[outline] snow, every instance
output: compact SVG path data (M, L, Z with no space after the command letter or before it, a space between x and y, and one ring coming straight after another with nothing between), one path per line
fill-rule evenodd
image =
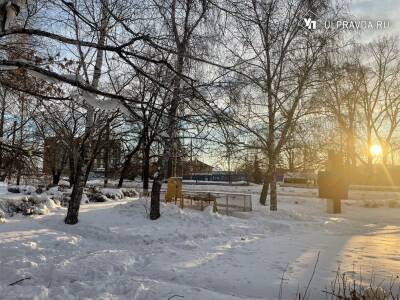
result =
M279 188L279 212L271 212L257 203L260 186L190 186L185 188L195 190L203 189L225 192L249 193L253 195L253 211L229 216L212 213L211 207L203 211L180 209L173 204L161 204L161 219L152 221L147 218L150 203L148 199L122 200L82 205L79 224L70 227L63 223L66 208L54 208L44 215L26 217L19 215L0 225L0 294L2 299L168 299L175 295L174 299L277 299L282 284L283 299L293 299L297 291L304 292L319 254L316 270L308 294L310 299L325 299L322 290L334 279L337 269L355 276L353 270L361 270L366 282L373 273L377 282L400 274L400 232L399 207L392 203L400 203L396 193L362 191L363 197L356 190L350 193L352 200L344 201L341 215L327 215L325 201L316 198L316 189ZM366 200L381 204L376 207L365 207ZM29 278L12 286L8 285L24 278Z
M12 193L6 192L0 195L0 223L4 223L8 217L12 217L16 214L21 213L25 215L30 215L34 214L41 215L47 214L51 210L59 207L61 205L57 199L53 199L46 193L41 194L37 194L28 189L29 190L25 190L22 186L20 191L25 191L25 193Z
M36 188L32 186L28 185L22 185L16 186L12 185L8 185L7 189L9 190L7 191L13 191L18 193L22 193L26 195L29 195L35 192L36 190ZM4 192L3 193L4 195Z
M118 100L114 99L105 100L101 100L97 99L97 95L91 93L84 90L80 90L80 94L83 99L90 105L95 108L97 108L107 112L113 112L118 110L128 116L131 114L129 110Z
M123 190L120 189L104 188L100 192L108 198L115 199L120 199L124 198L124 195Z
M86 90L79 88L78 87L77 91L72 92L71 95L72 98L78 101L83 100L92 107L108 112L120 111L126 115L131 115L130 111L126 108L120 100L111 98L102 100L98 99L97 95ZM33 77L53 83L63 83L63 81L57 79L35 71L33 70L27 70ZM68 80L76 81L85 86L87 84L83 77L79 75L75 74L64 74L61 76ZM14 70L16 67L12 66L8 66L0 65L0 71ZM25 60L19 59L19 61L26 62L30 62Z

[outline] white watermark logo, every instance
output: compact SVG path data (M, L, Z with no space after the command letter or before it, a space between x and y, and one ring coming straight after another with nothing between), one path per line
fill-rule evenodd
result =
M390 27L390 21L384 20L336 20L334 21L325 21L325 26L324 24L325 29L342 30L358 31L361 30L382 30L389 29Z
M374 20L352 19L323 20L318 18L316 14L310 10L298 21L301 21L301 27L308 30L314 30L322 28L329 30L343 30L354 31L377 30L385 30L390 28L391 24L389 20Z
M317 29L316 28L316 21L315 21L310 18L304 18L305 25L308 29L313 30Z
M386 20L331 20L319 22L316 21L308 17L303 19L305 25L304 28L310 30L315 30L321 27L322 23L324 28L330 30L344 30L354 31L377 30L384 30L389 29L391 25L390 21Z

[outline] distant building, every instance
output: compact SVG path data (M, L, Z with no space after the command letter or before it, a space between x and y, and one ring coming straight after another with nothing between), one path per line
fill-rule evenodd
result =
M109 154L108 158L109 166L109 171L111 174L116 172L120 168L121 162L122 151L121 142L118 140L110 140L108 143ZM105 169L106 163L106 147L104 146L99 148L99 150L94 161L93 167L92 171L96 173L103 173Z
M196 159L192 161L185 161L183 164L183 179L187 180L206 181L232 182L237 181L245 181L247 177L243 174L240 174L232 171L216 170L211 166Z
M214 181L232 182L237 181L247 181L247 177L245 174L239 173L233 171L215 170L217 171L213 171L212 174L211 180Z
M55 137L49 137L44 139L43 163L43 173L52 175L59 172L62 172L68 163L68 147L62 139ZM74 146L70 145L71 149Z
M183 176L189 176L197 174L211 174L213 170L213 167L197 159L193 159L195 160L184 161L182 164L182 170Z
M317 182L317 173L313 170L303 170L305 171L292 172L288 172L284 173L283 182L289 184L316 184Z
M69 143L61 138L55 137L47 137L44 141L43 164L43 173L53 175L60 172L64 175L70 175L70 161L71 155L76 160L78 153L78 149L80 145L80 138L74 138L72 143ZM111 140L108 142L109 156L109 172L112 174L119 170L121 163L122 148L119 140ZM106 156L106 149L104 143L98 147L94 161L92 171L95 173L104 173Z

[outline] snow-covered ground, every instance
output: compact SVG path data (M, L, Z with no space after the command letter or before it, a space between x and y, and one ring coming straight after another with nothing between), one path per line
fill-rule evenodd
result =
M0 299L9 299L276 299L282 289L282 299L293 299L297 291L304 292L316 264L316 271L309 290L309 299L325 299L322 291L333 279L339 266L342 271L361 273L366 283L372 274L377 282L400 274L400 200L397 193L353 192L350 198L367 200L344 201L342 215L326 215L324 201L316 198L316 190L288 188L279 189L279 211L273 214L256 203L260 187L191 186L187 189L241 192L253 194L253 212L239 214L235 216L215 215L208 209L203 212L187 209L181 210L173 204L162 204L162 217L155 222L146 218L149 202L143 199L86 204L82 205L79 224L72 226L64 225L65 208L55 209L45 216L17 217L9 218L6 223L0 225ZM20 283L8 285L24 278Z

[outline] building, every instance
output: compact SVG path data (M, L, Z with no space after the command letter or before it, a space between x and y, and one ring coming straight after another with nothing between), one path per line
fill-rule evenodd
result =
M81 138L74 138L72 142L66 140L58 137L47 137L44 141L43 164L43 173L51 175L57 174L70 175L70 167L76 162L80 145ZM109 154L109 172L112 174L120 170L121 163L122 149L120 141L116 140L111 140L107 143ZM91 148L97 150L94 160L92 170L95 173L104 173L106 157L106 148L104 143L98 146L94 146Z
M112 174L119 170L121 163L121 158L122 154L121 145L120 141L116 140L110 140L108 143L108 152L109 150L108 156L109 172ZM99 149L94 162L92 170L95 173L104 173L105 168L106 164L106 149L105 145Z
M182 164L182 170L183 176L191 176L197 174L211 174L213 170L213 167L197 159L193 159L195 160L184 161Z
M66 167L68 165L69 151L73 149L78 144L66 146L66 141L56 137L49 137L44 139L43 163L43 173L50 175L53 175L57 173L61 173ZM78 142L76 139L76 143Z
M199 160L196 159L192 161L187 161L183 163L183 179L187 180L206 181L232 182L237 181L246 181L246 175L231 171L216 170L211 166Z

